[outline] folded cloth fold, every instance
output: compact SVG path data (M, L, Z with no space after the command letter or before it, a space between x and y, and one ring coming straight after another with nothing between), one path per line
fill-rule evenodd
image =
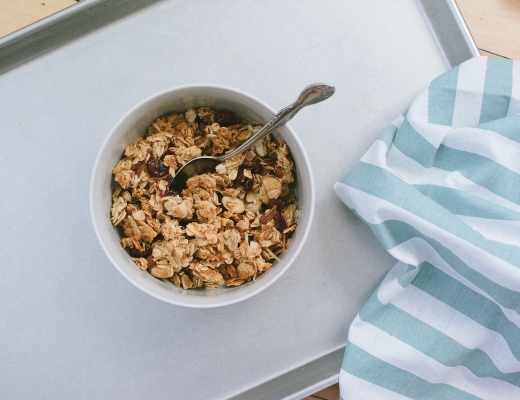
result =
M386 129L349 173L335 185L335 192L349 208L370 227L378 239L397 262L351 324L343 363L340 373L340 391L342 399L402 399L406 398L459 399L520 399L520 63L512 60L482 57L476 57L450 70L437 78L414 100L409 109Z

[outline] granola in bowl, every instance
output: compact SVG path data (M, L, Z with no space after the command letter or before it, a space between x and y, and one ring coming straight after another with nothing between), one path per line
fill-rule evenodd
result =
M175 285L184 289L214 288L222 284L226 286L238 286L255 278L270 269L280 253L285 251L290 242L299 217L298 205L294 195L294 166L287 144L282 140L267 137L245 152L217 166L215 172L193 177L187 181L187 188L180 193L170 190L168 186L180 166L197 156L222 154L235 148L261 128L260 124L241 120L231 111L223 109L217 111L207 107L203 107L159 118L151 125L145 138L139 138L125 149L124 156L113 170L117 188L112 195L111 222L120 229L122 246L128 250L138 269L146 270L156 278L169 280Z

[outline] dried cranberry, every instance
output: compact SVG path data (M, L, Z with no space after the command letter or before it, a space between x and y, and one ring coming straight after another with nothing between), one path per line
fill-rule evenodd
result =
M278 211L282 211L286 206L286 202L281 198L277 198L275 199L270 199L268 202L267 207L270 209L276 206Z
M148 265L148 271L151 272L151 270L156 264L157 263L153 260L153 256L151 254L146 258Z
M179 226L184 227L186 227L189 223L193 222L191 220L187 219L180 219L178 220Z
M211 115L210 116L209 114L202 117L200 117L205 125L212 125L214 122L214 120ZM204 128L201 129L204 130Z
M280 232L287 228L287 225L285 219L281 213L277 212L276 212L274 216L274 227Z
M216 114L216 120L219 124L221 126L225 127L236 124L237 122L237 118L235 114L231 111L227 109L220 109Z
M238 176L236 180L235 179L234 187L237 188L239 187L243 189L247 192L251 190L253 186L253 182L252 179L248 178L243 175L239 178Z
M169 170L167 166L164 164L162 160L158 160L150 159L147 163L147 170L150 176L153 177L159 177L163 176L167 174Z
M259 159L255 159L253 163L249 167L253 175L254 174L260 174L260 173L262 170L262 166Z
M174 197L179 196L179 193L177 191L169 189L167 189L162 193L162 197L166 197L169 196Z
M241 188L245 190L246 192L251 190L253 186L253 179L249 178L244 175L244 167L240 167L236 178L234 182L234 188Z
M140 251L136 249L131 249L130 251L130 255L134 258L141 258L139 257L145 258L151 255L153 249L149 248L142 251Z

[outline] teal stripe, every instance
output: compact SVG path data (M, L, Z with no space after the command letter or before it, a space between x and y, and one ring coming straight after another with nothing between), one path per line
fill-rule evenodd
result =
M471 268L459 258L451 251L438 242L424 235L410 225L404 222L395 220L386 221L379 224L371 224L366 221L354 210L351 211L367 224L372 230L385 249L389 250L400 244L405 242L413 238L419 238L427 242L452 269L466 279L492 297L499 305L512 310L520 314L520 293L504 287L488 279L488 278ZM407 286L403 283L402 286Z
M442 383L433 384L408 372L396 367L377 358L350 342L348 342L346 348L344 361L342 367L343 370L359 378L402 395L415 399L456 399L461 400L478 399L478 398L463 391Z
M425 139L405 120L396 135L393 143L398 150L408 157L413 159L426 168L435 167L447 171L457 171L466 178L502 197L517 204L520 204L520 175L485 157L472 153L453 149L441 144L438 149L433 146Z
M434 164L435 167L449 171L457 171L470 180L481 186L506 199L520 205L520 175L487 158L473 153L457 150L441 145L438 150Z
M382 168L359 161L354 167L350 173L340 181L345 184L387 201L445 230L506 261L520 267L520 247L489 240L457 218L453 218L452 214L392 173Z
M483 130L493 131L509 139L520 143L520 115L516 115L505 118L499 119L494 121L481 124L477 125L476 128L485 129Z
M495 203L472 194L459 189L451 188L427 184L429 185L412 185L419 191L455 215L459 215L491 219L514 221L520 221L520 213L496 204Z
M504 338L515 357L520 360L520 329L504 315L498 305L481 295L475 292L460 282L439 270L429 263L422 263L420 272L413 281L412 284L432 296L473 320L484 327L497 332Z
M433 80L428 89L428 123L451 126L453 118L457 88L459 69L459 65Z
M520 387L520 372L510 373L502 373L495 365L489 356L480 349L469 349L437 329L407 313L392 304L382 304L378 299L376 291L358 314L361 319L405 343L439 363L448 367L464 366L476 376L483 378L490 377L501 380ZM421 269L417 279L424 274Z
M481 110L480 124L506 117L508 111L512 93L513 67L513 60L499 59L490 57L487 62L487 66Z
M407 119L405 119L398 131L393 142L393 145L408 157L413 159L425 167L429 167L433 165L434 159L438 149L429 142L412 127Z
M403 287L405 287L409 285L413 280L416 276L419 271L419 267L418 269L417 266L412 265L408 265L408 268L406 273L398 277L398 283Z
M380 138L377 139L382 141L386 144L387 148L389 148L393 141L395 137L395 135L398 129L395 125L389 125L385 130L379 137Z

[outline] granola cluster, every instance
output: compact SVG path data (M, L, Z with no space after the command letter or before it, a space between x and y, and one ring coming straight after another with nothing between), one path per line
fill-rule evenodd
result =
M180 194L168 188L177 170L190 159L203 155L219 155L232 150L261 128L260 124L241 121L231 111L224 109L217 112L207 107L197 109L189 109L183 114L174 114L157 119L149 128L147 138L139 138L125 149L124 157L113 170L114 180L119 184L112 197L111 222L120 229L122 234L121 243L130 253L137 267L158 278L170 280L174 285L187 289L203 287L213 288L224 282L226 286L239 286L271 268L273 262L288 246L298 218L297 204L292 192L294 166L286 143L268 137L256 144L247 151L217 166L215 172L193 177L187 181L187 188Z

